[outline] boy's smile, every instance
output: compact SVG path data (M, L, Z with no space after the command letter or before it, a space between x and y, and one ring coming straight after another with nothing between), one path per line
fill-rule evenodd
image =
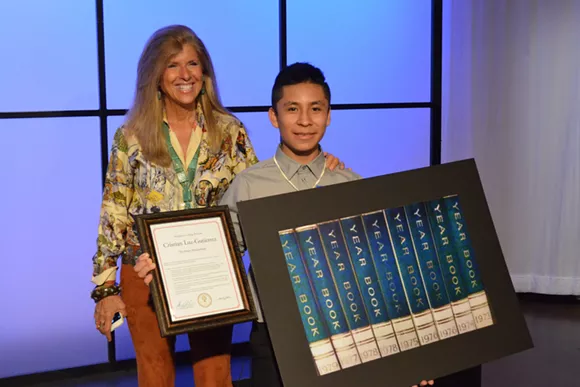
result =
M323 137L327 127L330 123L330 111L328 101L321 86L313 83L301 83L283 87L283 95L276 105L276 112L270 108L269 116L273 126L279 129L282 140L282 151L296 161L305 164L313 160L319 154L319 142Z

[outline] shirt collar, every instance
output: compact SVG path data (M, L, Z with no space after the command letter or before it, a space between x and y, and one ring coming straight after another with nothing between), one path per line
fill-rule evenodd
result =
M299 170L303 165L286 155L282 150L280 144L276 151L275 157L278 164L288 179L292 179L293 177ZM306 166L315 177L319 177L322 173L325 167L326 160L322 151L321 147L319 146L320 150L320 154L316 158L306 165Z

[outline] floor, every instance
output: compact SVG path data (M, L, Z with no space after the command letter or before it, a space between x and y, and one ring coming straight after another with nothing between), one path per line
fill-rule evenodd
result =
M538 387L565 387L580 386L580 378L576 373L580 368L580 299L573 297L563 297L526 295L521 298L521 304L534 344L533 349L494 362L483 366L482 383L483 387L511 387L515 386Z
M137 387L137 378L135 370L113 372L99 375L94 375L67 381L59 381L47 383L33 384L21 384L18 386L51 387ZM243 387L247 385L250 374L249 368L250 362L250 358L237 358L232 363L232 377L239 381L234 384L234 387ZM176 386L193 386L193 376L191 368L186 366L182 366L177 368L176 381ZM1 382L0 386L5 387Z
M574 297L563 297L528 295L521 295L521 306L526 318L535 345L533 349L484 365L482 373L482 387L512 387L516 386L537 387L563 387L580 386L580 379L575 373L576 367L580 367L580 301ZM2 387L21 386L59 387L137 387L136 374L134 368L124 371L110 372L67 380L53 381L49 383L13 383L7 384L0 381ZM233 379L242 381L236 384L237 387L249 386L247 379L250 373L250 358L235 358L232 365ZM190 366L178 367L176 386L193 386L193 377ZM471 387L464 385L460 387Z

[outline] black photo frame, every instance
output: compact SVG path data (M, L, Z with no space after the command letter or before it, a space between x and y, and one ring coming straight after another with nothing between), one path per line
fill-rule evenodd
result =
M531 348L533 344L508 271L474 159L460 161L308 190L247 201L238 203L240 218L262 307L282 380L285 387L319 386L324 387L351 387L363 385L368 387L401 386L413 385L424 379L435 379ZM327 221L445 197L451 195L459 195L471 239L473 250L478 258L479 268L494 320L491 326L373 361L324 375L318 375L304 330L278 232Z

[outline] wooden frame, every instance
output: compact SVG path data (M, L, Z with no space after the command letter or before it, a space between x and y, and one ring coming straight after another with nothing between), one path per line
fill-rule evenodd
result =
M252 298L246 273L238 245L229 210L227 206L218 206L209 208L184 210L140 215L135 217L142 251L148 253L158 268L152 272L153 280L150 285L154 306L157 316L162 337L184 333L203 330L250 321L257 318L257 312ZM157 226L178 227L190 221L205 220L219 220L223 232L224 240L220 241L224 246L224 258L231 260L230 275L229 280L238 290L239 303L237 308L223 313L214 312L210 315L201 315L186 319L182 318L178 320L172 317L170 300L166 285L168 281L164 281L161 271L163 264L155 242L152 230ZM199 304L201 308L213 302L212 298L205 292L187 302ZM185 251L186 255L201 253ZM213 263L214 267L219 264L217 260ZM191 290L192 295L197 293Z

